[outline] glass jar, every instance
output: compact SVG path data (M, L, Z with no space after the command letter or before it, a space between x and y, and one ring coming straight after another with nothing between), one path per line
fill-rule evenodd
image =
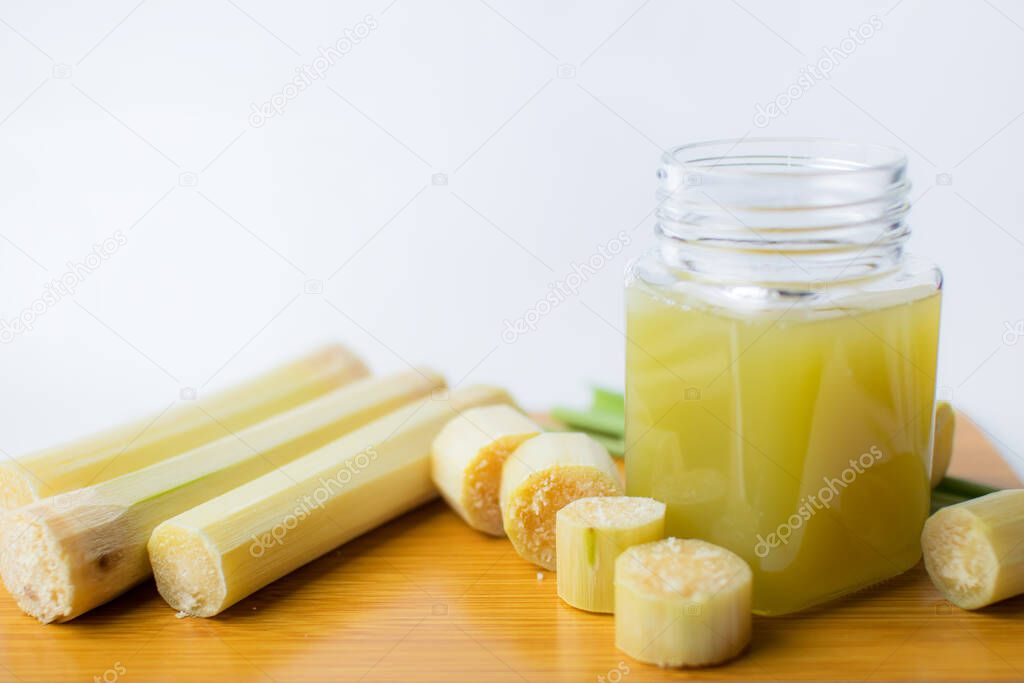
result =
M884 147L814 139L753 139L690 144L665 153L658 171L657 247L629 266L627 285L626 469L628 495L650 496L668 504L667 530L674 536L698 538L729 548L747 560L753 570L755 613L780 614L795 611L899 574L920 559L920 533L931 503L929 482L942 277L939 269L907 258L909 191L904 155Z

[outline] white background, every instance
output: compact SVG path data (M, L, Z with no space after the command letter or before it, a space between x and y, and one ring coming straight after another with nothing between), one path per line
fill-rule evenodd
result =
M940 264L947 275L939 384L1012 455L1024 453L1019 387L1024 372L1024 341L1003 333L1024 318L1024 209L1020 200L1024 109L1024 6L1010 0L846 2L535 1L489 0L272 3L264 0L4 3L0 13L0 319L14 318L96 243L122 230L128 242L9 344L0 345L0 450L14 456L168 404L187 386L209 391L330 339L347 340L381 372L424 362L456 380L502 382L531 408L584 401L591 381L620 387L624 353L622 271L627 259L649 245L657 157L663 147L701 139L778 134L821 135L892 144L909 152L915 188L913 251ZM545 293L620 231L629 233L632 245L515 344L502 342L503 322L525 315ZM377 28L263 126L250 126L250 107L268 100L325 47L370 15ZM753 124L756 103L768 104L814 62L875 14L884 26L763 130ZM324 281L324 293L305 293L306 282Z

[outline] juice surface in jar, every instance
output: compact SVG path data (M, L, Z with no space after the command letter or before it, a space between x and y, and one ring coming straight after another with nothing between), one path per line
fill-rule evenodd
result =
M753 608L759 614L785 614L817 604L907 571L920 559L920 535L928 510L942 275L937 268L907 258L909 195L905 156L886 147L796 138L723 141L683 146L666 152L658 171L657 247L630 265L627 282L626 465L628 495L652 497L667 504L667 533L707 541L730 549L749 562L754 575Z

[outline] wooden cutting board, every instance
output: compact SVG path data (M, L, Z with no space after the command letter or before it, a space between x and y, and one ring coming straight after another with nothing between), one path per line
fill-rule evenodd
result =
M635 662L614 649L612 617L582 613L559 602L554 575L520 561L505 540L486 538L470 530L437 501L355 541L279 581L214 619L180 619L162 602L152 585L146 585L68 624L43 626L22 614L5 592L0 599L0 681L238 681L504 681L606 681L610 683L696 678L759 680L823 679L828 680L1024 680L1024 598L1013 599L979 613L964 612L943 602L920 566L899 577L826 606L792 616L756 619L752 645L746 655L725 666L691 672L665 671ZM952 472L1006 488L1021 483L976 426L960 417Z

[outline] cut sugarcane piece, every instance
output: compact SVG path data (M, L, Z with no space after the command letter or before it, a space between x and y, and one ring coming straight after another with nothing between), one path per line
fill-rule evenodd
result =
M455 417L441 430L432 447L432 477L441 494L453 509L473 528L498 537L504 535L500 504L500 485L503 465L508 456L527 440L538 435L542 430L538 425L514 408L507 405L496 405L470 409Z
M151 572L145 547L152 530L161 522L308 453L377 418L444 386L442 377L422 369L386 377L361 380L242 431L157 464L90 487L48 498L9 512L0 528L0 575L22 610L44 622L66 621L113 598L148 577Z
M479 405L512 402L506 391L490 387L471 387L451 392L447 399L435 397L407 406L273 472L164 522L155 530L149 543L149 552L159 592L171 607L188 615L212 617L262 587L344 543L437 496L430 474L430 445L445 424L459 412Z
M949 602L968 610L978 609L1024 592L1024 509L1024 490L1012 489L993 493L939 510L926 521L922 535L922 545L925 567L935 586Z
M612 613L614 609L614 579L615 561L622 552L635 545L656 541L664 537L666 505L651 498L608 496L577 499L559 510L556 517L557 586L559 597L568 604L579 609L593 612Z
M617 468L605 448L587 435L574 433L546 433L528 440L506 459L502 474L500 498L505 533L521 557L548 570L556 570L555 524L557 511L574 500L585 497L622 495L623 489Z
M623 438L611 437L603 434L593 433L589 433L589 436L597 441L607 449L612 456L621 457L625 454L625 442Z
M102 482L156 463L243 429L369 375L368 369L358 357L339 345L331 345L258 376L251 380L193 403L185 402L165 412L82 439L70 444L29 455L0 464L0 505L5 509L13 509L40 499Z
M751 636L752 573L746 562L730 551L700 540L671 538L633 547L622 553L616 561L615 580L615 646L636 660L664 667L693 667L717 664L735 657L747 646Z
M956 421L955 411L950 403L945 401L939 401L936 406L931 477L931 484L933 488L939 485L947 472L952 458Z

